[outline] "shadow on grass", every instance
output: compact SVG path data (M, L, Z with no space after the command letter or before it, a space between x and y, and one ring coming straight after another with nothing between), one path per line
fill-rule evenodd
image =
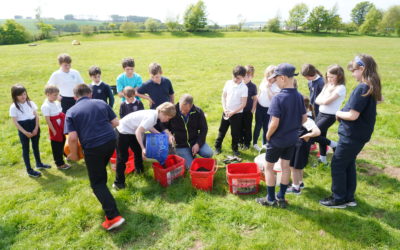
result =
M311 221L316 224L324 231L330 234L336 238L357 243L365 247L369 247L382 244L395 246L399 242L394 237L377 222L370 218L360 218L356 216L347 215L344 211L327 208L323 208L320 210L315 210L304 207L303 206L291 205L288 210L305 218L306 220Z
M17 228L15 225L4 223L3 222L0 226L0 249L11 249L15 241L15 239L18 234L19 233Z
M119 204L119 208L122 214L126 221L124 225L119 229L110 232L110 236L112 240L118 247L122 249L141 248L148 248L155 244L158 239L162 237L162 235L169 231L170 227L168 221L151 213L141 212L134 212L130 211L126 205Z

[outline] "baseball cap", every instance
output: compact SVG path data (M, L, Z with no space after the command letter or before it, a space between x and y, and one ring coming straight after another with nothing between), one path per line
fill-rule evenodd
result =
M269 77L267 78L270 79L277 77L275 76L283 75L289 77L297 76L298 74L299 73L295 73L296 68L291 64L287 63L281 63L283 64L279 64L275 69L273 74Z

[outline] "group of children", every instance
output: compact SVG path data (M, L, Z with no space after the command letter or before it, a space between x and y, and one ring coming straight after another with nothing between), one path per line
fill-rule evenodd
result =
M261 128L263 128L262 147L266 148L266 162L265 173L267 185L267 197L255 199L259 204L286 207L287 203L285 196L286 192L299 194L304 187L303 178L303 169L307 164L311 144L317 141L320 145L320 161L326 163L326 149L328 145L336 150L332 160L332 196L319 202L323 205L333 207L355 206L354 193L356 184L355 171L355 158L372 134L376 115L376 103L382 99L380 82L375 61L368 55L360 55L349 64L348 68L359 83L343 110L339 111L346 94L344 71L339 65L333 65L328 68L325 78L313 65L305 64L300 72L309 82L310 98L302 96L295 87L295 66L286 63L267 67L257 95L257 87L252 81L254 74L254 66L236 66L233 70L233 79L226 82L223 89L222 100L223 111L218 136L215 143L215 150L217 154L222 152L222 142L229 127L231 127L232 147L234 155L239 156L239 144L242 149L248 149L252 145L258 151L262 151L257 143ZM78 71L71 69L71 57L65 53L57 57L61 68L52 74L45 89L46 99L41 107L42 113L48 125L54 161L58 168L64 170L71 167L64 162L64 146L67 133L71 151L69 160L77 160L77 141L79 140L85 152L85 159L92 188L106 213L106 220L102 226L109 230L123 223L124 219L120 216L114 200L106 185L107 179L106 166L113 151L117 150L117 174L113 186L116 190L125 188L125 164L129 156L128 147L134 152L136 172L143 173L143 160L146 156L146 150L143 144L143 136L146 131L158 133L162 131L168 134L170 143L174 142L173 136L163 125L175 116L174 91L170 80L162 76L162 70L160 64L154 63L149 65L150 80L143 83L140 75L134 72L135 63L132 58L123 59L122 66L125 72L118 76L116 89L121 99L121 103L119 112L121 120L117 119L113 111L114 97L110 86L101 81L101 69L94 65L88 71L92 82L89 86L85 84ZM29 159L29 144L31 140L37 169L45 169L51 167L41 162L39 148L40 127L36 104L28 98L27 90L21 85L15 84L11 90L13 102L10 108L10 115L18 131L23 151L23 157L28 175L32 177L38 177L42 174L32 168ZM327 130L335 121L339 119L339 143L326 139ZM282 174L279 194L275 195L275 175L272 167L280 159ZM150 110L145 110L141 99L149 100ZM256 123L252 134L251 130L254 111ZM293 182L289 188L290 175ZM95 166L100 164L101 168Z

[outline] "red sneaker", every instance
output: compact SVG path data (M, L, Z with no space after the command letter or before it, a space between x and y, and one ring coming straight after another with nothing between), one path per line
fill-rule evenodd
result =
M315 143L311 145L310 150L310 151L314 151L317 150L317 145Z
M102 224L103 228L107 229L105 230L110 230L120 226L121 225L125 222L125 220L122 216L118 216L110 220L106 217L106 219Z

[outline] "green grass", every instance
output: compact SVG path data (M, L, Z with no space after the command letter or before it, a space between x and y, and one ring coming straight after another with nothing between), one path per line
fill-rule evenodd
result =
M25 45L0 46L0 87L0 128L1 132L0 153L0 249L46 248L50 249L93 248L118 248L129 249L148 248L177 249L188 248L257 249L274 248L307 249L313 248L354 249L398 248L400 244L400 182L394 178L380 173L386 167L399 167L400 130L400 104L398 91L400 44L398 39L355 36L328 37L248 32L234 32L213 36L161 33L149 34L140 33L135 38L107 35L88 37L64 37L52 42L41 42L36 48ZM289 197L290 207L285 210L261 207L254 202L254 198L265 194L265 183L258 195L236 196L229 193L224 167L218 170L211 194L192 189L188 175L168 188L162 188L153 179L153 173L148 163L144 177L128 176L126 190L114 193L120 210L127 222L122 229L109 233L102 230L100 225L104 215L90 188L84 163L80 161L67 171L47 170L40 179L29 179L25 172L17 133L8 116L8 110L11 103L10 88L16 81L27 87L30 98L40 106L44 99L43 88L51 73L58 68L56 57L64 51L73 57L73 68L80 71L85 81L90 82L86 69L95 64L102 68L104 81L112 85L121 70L120 62L123 57L135 57L137 72L147 79L147 65L154 60L163 66L164 74L172 80L177 98L186 91L194 96L196 104L206 112L209 128L207 142L212 146L216 137L221 113L220 94L225 81L231 78L231 69L238 64L253 64L256 69L255 84L259 84L266 66L290 61L299 69L303 63L313 63L323 72L328 65L335 63L345 66L359 52L372 54L378 63L383 85L384 103L379 105L377 122L371 142L367 144L358 160L359 171L357 197L359 207L343 210L334 210L322 207L316 202L330 193L330 170L321 166L307 168L305 178L306 188L301 196ZM44 120L41 116L41 156L45 163L52 163L50 144ZM348 95L356 83L346 71ZM251 162L257 152L249 150L243 153L245 160ZM307 94L306 80L299 76L300 92ZM337 140L337 123L330 129L329 137ZM230 154L230 136L226 136L223 151ZM82 41L82 46L69 45L74 38ZM109 171L109 187L115 177L113 172ZM374 166L376 175L365 167ZM315 163L315 157L311 156L311 165ZM120 106L117 99L115 110Z

